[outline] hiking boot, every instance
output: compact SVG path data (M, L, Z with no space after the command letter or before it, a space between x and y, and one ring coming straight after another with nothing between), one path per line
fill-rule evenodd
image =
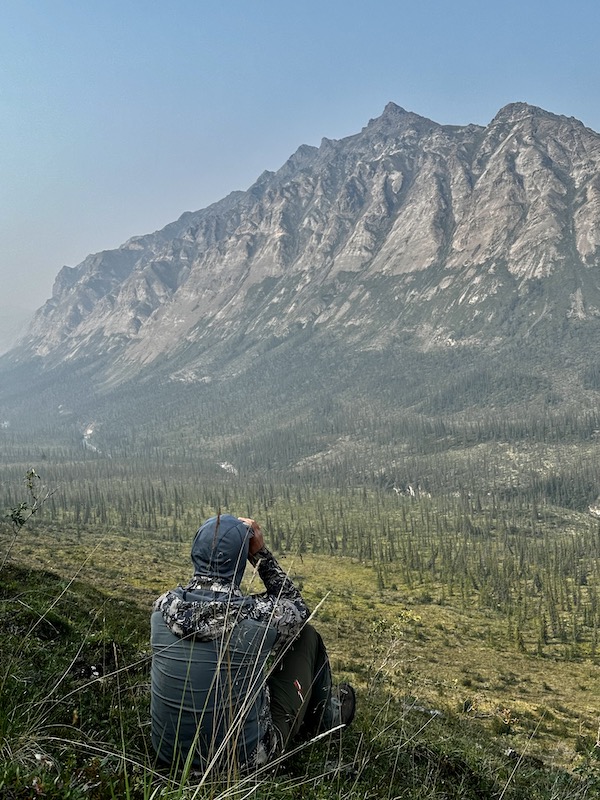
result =
M350 725L354 718L356 710L356 698L355 691L351 685L346 683L340 683L337 687L333 688L331 696L332 727L336 727L340 725Z

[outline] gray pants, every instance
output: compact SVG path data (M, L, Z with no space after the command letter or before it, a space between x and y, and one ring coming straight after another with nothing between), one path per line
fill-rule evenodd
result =
M321 731L328 730L331 726L331 693L332 683L330 666L326 650L320 634L308 623L284 654L268 679L271 713L274 725L280 733L286 747L294 740L307 740Z

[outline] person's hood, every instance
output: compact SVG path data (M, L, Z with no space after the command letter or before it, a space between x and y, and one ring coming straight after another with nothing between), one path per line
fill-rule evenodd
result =
M226 514L210 518L198 530L193 541L191 555L195 574L212 577L231 582L238 588L245 570L249 547L249 540L252 536L252 532L245 523L236 517Z

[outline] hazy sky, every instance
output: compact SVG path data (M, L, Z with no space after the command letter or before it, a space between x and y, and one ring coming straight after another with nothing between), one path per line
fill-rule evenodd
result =
M131 236L151 232L176 219L183 211L200 209L235 189L246 189L264 169L276 170L301 143L318 145L323 136L337 139L357 132L390 101L444 124L488 123L505 103L523 101L576 118L600 132L600 2L591 0L327 0L0 0L0 304L36 308L50 296L53 280L62 265L75 266L90 252L116 247Z

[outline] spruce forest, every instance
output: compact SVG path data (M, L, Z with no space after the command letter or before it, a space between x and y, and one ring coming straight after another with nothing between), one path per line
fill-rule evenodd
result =
M589 328L562 334L548 328L529 338L512 337L503 348L463 348L422 352L406 344L380 351L352 352L300 337L264 351L259 362L230 361L218 381L181 385L162 379L160 373L109 390L65 371L60 382L25 365L6 370L2 405L0 503L7 513L2 524L0 724L0 797L13 798L303 797L328 798L594 798L600 788L598 674L600 613L599 388L594 331ZM149 611L156 596L190 577L189 545L200 522L219 510L260 520L268 543L301 588L330 651L335 679L352 681L358 692L358 715L353 727L294 752L260 776L169 774L156 766L149 741ZM249 570L248 590L260 590ZM31 392L10 390L29 381Z

